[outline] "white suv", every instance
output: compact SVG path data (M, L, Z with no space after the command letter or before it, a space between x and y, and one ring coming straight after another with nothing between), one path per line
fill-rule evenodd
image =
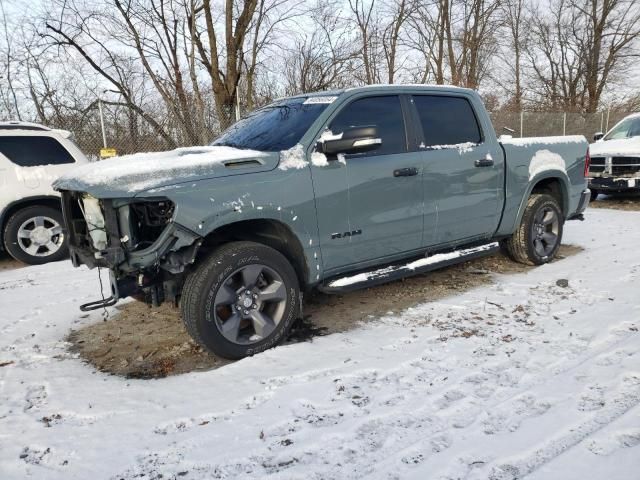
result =
M51 183L64 173L80 164L86 164L88 160L70 138L70 132L51 129L41 125L23 122L0 122L0 250L4 247L9 254L17 260L30 264L40 264L65 258L68 253L67 242L62 228L63 222L59 198L59 194L52 189Z

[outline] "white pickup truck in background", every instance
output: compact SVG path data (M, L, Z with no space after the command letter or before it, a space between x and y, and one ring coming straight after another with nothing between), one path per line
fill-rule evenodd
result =
M590 145L591 162L589 172L589 187L591 191L591 200L595 200L600 193L613 194L634 191L640 191L640 113L636 113L626 117L612 128L606 135L597 132L594 136L594 143Z
M67 240L63 232L63 223L59 194L51 188L51 182L78 165L88 163L87 159L71 139L71 133L64 130L57 130L33 123L11 121L13 122L0 122L0 250L4 249L15 259L28 264L40 264L63 259L68 255Z

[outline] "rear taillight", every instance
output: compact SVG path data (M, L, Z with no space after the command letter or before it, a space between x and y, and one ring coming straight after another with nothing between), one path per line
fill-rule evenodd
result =
M588 148L586 154L585 158L584 175L585 178L589 176L590 161L591 161L589 149Z

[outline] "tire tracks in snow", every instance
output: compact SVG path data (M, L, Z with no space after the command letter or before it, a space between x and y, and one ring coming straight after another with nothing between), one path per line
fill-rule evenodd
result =
M550 440L541 444L522 456L518 456L501 460L499 464L488 467L490 471L487 477L485 468L469 478L473 480L487 478L491 480L515 480L525 477L556 458L570 450L632 409L640 404L640 372L623 378L622 386L603 408L587 420L567 428Z

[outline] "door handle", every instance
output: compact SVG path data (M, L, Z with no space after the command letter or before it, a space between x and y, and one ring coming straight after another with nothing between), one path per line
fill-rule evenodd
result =
M418 169L414 167L409 167L407 168L403 168L395 170L394 169L393 176L396 177L403 177L414 176L418 175Z
M484 158L475 161L475 166L478 167L489 167L494 165L494 163L493 159L488 158Z

